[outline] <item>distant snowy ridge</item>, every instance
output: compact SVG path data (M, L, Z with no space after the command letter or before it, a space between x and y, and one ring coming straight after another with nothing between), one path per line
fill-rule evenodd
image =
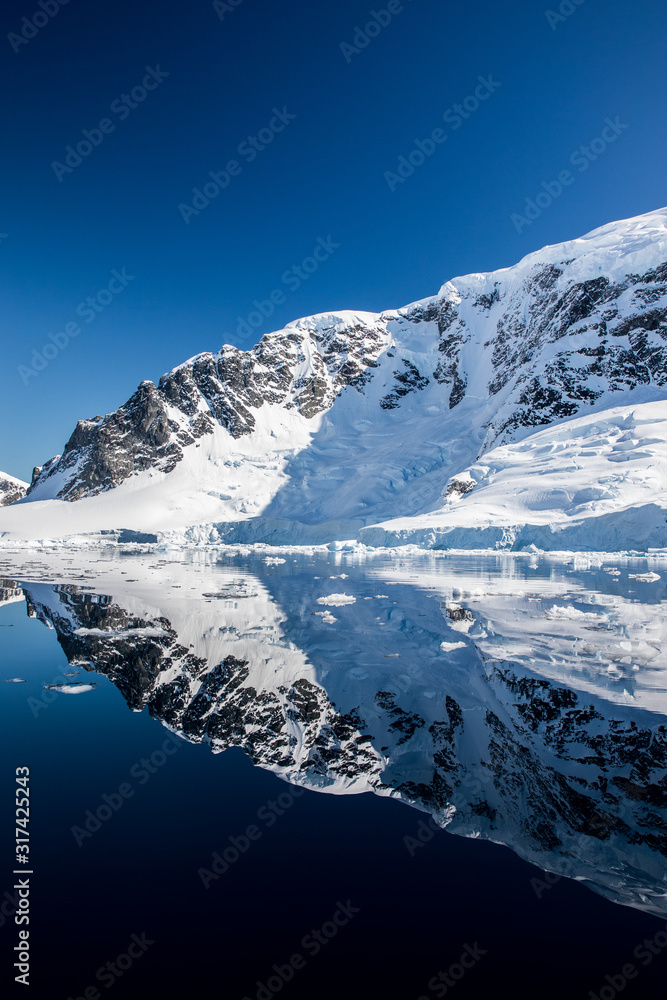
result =
M0 471L0 506L5 506L13 503L24 497L29 487L29 484L6 474Z
M219 353L197 355L154 383L144 381L129 401L114 413L80 422L61 455L37 471L25 501L0 515L4 542L61 537L125 528L194 543L257 541L319 543L356 538L366 543L519 547L526 544L565 548L573 526L593 517L600 530L577 529L578 547L665 547L665 435L661 428L667 409L667 208L603 227L583 237L530 254L514 267L452 279L436 296L384 313L344 312L301 319L265 337L249 352L225 345ZM644 536L634 543L639 524Z

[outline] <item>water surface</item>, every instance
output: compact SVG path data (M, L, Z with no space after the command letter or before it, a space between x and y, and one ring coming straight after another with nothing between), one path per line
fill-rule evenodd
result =
M100 968L126 950L133 933L154 942L113 985L117 996L207 991L213 983L221 996L255 998L262 988L291 997L438 996L437 975L471 953L478 956L456 985L458 997L478 997L507 979L514 997L595 993L628 961L638 966L637 995L649 996L660 975L661 953L643 965L641 942L663 930L667 916L665 805L665 568L655 559L550 558L510 555L304 553L244 549L213 552L137 551L4 555L0 639L3 677L26 683L1 683L3 736L8 744L2 794L10 797L14 765L31 766L36 974L52 996L81 996ZM0 930L4 946L14 945L14 926L7 919ZM290 956L304 959L288 977Z

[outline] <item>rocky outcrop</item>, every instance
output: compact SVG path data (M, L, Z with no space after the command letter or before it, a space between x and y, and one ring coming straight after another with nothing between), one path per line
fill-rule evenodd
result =
M347 386L361 388L370 377L369 373L385 343L386 330L380 320L366 324L328 317L315 322L305 319L281 332L264 337L252 351L242 351L227 345L216 355L204 353L162 377L157 386L145 380L130 400L115 413L79 422L60 458L51 461L38 472L29 489L29 494L55 476L59 485L56 494L60 499L74 500L113 488L132 475L152 468L169 474L183 457L183 450L220 425L234 438L239 438L255 429L255 412L266 403L297 410L306 420L331 407L338 393Z
M26 495L28 488L28 484L5 474L0 472L0 506L6 506L15 502L21 499Z

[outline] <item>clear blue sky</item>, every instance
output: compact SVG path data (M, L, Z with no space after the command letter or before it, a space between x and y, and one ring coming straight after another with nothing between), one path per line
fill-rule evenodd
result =
M33 466L60 452L79 418L110 412L127 399L142 379L155 379L181 361L230 341L249 348L261 335L299 316L344 308L381 310L432 294L451 276L510 265L529 251L665 204L666 12L664 0L586 0L561 4L569 16L548 19L545 0L457 4L436 0L393 0L390 21L385 0L234 0L230 3L117 0L71 0L50 18L35 0L5 0L0 15L3 135L0 228L3 431L0 470L28 479ZM532 224L516 227L510 217L568 166L575 179ZM178 209L232 159L239 163L227 186L198 216ZM403 184L384 177L438 127L447 136ZM81 330L37 375L22 378L18 370L70 322ZM569 163L572 152L602 135L607 116L626 126L584 172ZM112 127L70 173L53 166L106 117ZM340 245L304 281L282 278L328 237ZM238 333L238 321L275 290L283 291L274 313L249 335ZM464 119L442 114L469 96L491 74L494 90ZM112 269L135 277L102 294L94 320L79 304L108 286ZM384 25L370 28L354 52L355 28L371 22L374 9ZM273 140L261 150L239 145L257 134ZM142 92L147 67L158 69ZM283 124L274 109L296 117Z

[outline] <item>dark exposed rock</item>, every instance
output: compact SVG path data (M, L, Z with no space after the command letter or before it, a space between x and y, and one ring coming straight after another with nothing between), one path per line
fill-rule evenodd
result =
M28 485L0 473L0 506L6 506L15 502L23 498L26 494Z
M446 499L449 499L463 496L474 490L475 483L470 480L460 480L454 479L449 483L445 492Z
M424 389L429 383L429 379L421 375L415 365L407 359L403 359L404 371L394 371L395 385L392 391L383 398L380 402L381 407L385 409L392 409L398 407L400 398L412 392Z

